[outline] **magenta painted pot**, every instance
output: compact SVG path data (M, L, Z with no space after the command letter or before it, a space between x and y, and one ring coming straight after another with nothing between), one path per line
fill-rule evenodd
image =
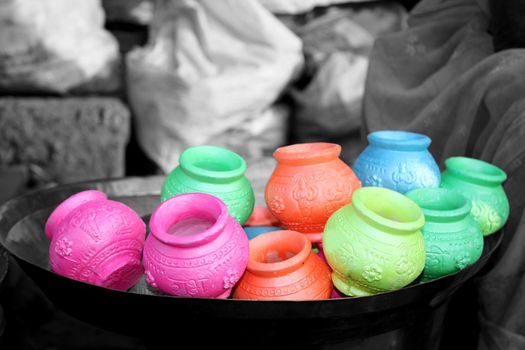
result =
M49 249L49 257L52 271L58 274L81 281L117 290L127 290L137 283L143 273L141 259L146 230L145 224L142 220L132 209L121 203L107 199L106 195L102 192L90 190L77 193L64 201L52 212L46 223L45 232L51 243Z
M201 193L188 193L173 197L161 203L154 211L149 223L151 231L145 243L143 260L147 282L152 286L170 295L179 296L214 298L226 298L230 295L232 288L242 276L247 266L249 245L248 239L241 226L229 213L223 201L212 195Z
M51 240L54 232L56 232L59 225L68 214L77 207L85 203L92 201L107 200L107 196L102 192L94 190L86 190L88 191L83 191L71 196L61 203L51 214L46 222L45 231L46 236Z
M347 298L349 297L345 295L339 291L334 287L331 294L331 299L338 299L343 298Z

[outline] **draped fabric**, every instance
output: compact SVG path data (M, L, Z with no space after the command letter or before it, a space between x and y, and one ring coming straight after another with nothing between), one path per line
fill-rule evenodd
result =
M480 328L478 349L525 349L525 217L524 213L525 195L525 49L510 49L495 53L490 32L490 13L487 1L465 0L423 0L411 13L407 30L383 36L376 41L371 55L364 102L364 134L381 129L407 130L426 134L433 139L430 149L443 170L444 160L452 156L469 156L490 162L502 168L509 175L504 187L510 201L510 216L505 229L504 241L493 258L489 269L475 280L478 293Z

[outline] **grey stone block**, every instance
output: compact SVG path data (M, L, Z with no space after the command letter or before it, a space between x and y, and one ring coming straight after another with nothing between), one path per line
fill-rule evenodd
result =
M128 109L119 99L94 97L80 98L26 98L2 97L0 101L0 166L25 165L33 165L42 169L50 180L59 183L65 183L111 177L123 176L125 172L125 150L130 136L130 114Z

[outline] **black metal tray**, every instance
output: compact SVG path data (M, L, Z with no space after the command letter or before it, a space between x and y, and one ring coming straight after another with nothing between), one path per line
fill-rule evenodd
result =
M48 259L49 242L43 231L45 222L56 205L74 193L88 189L95 189L105 192L111 198L127 204L147 221L150 214L158 203L163 176L106 180L47 188L12 200L0 207L0 243L12 254L23 269L55 304L70 315L94 325L123 334L145 338L152 348L167 341L189 341L195 345L211 341L222 347L231 347L244 344L248 347L285 346L289 347L345 344L345 349L438 349L443 319L447 303L454 292L481 269L502 240L502 231L486 237L484 251L478 262L455 274L425 283L416 283L401 290L368 297L310 301L263 301L200 299L174 297L145 293L144 285L140 285L127 292L123 292L99 287L60 276L50 271Z

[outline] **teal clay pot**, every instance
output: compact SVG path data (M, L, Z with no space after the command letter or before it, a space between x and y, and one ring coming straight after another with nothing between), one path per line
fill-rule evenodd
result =
M507 221L509 214L509 204L508 199L503 189L502 184L507 178L506 173L498 167L489 163L476 159L464 157L450 157L445 162L446 169L442 174L441 184L440 187L455 190L468 198L471 202L472 207L471 212L474 218L480 225L482 231L485 236L489 235L499 230Z
M484 239L479 225L470 214L471 205L469 200L457 192L441 188L433 188L431 189L419 189L408 192L407 196L416 202L422 209L425 216L425 224L422 231L425 240L426 254L426 260L423 272L422 281L426 281L456 272L476 262L482 254Z
M245 175L246 164L243 158L234 152L220 147L210 146L194 146L186 149L179 158L179 164L166 178L162 187L161 200L164 201L174 196L185 193L198 192L210 194L219 198L227 205L230 215L241 225L245 223L252 212L254 207L254 195L252 187Z
M335 287L347 296L365 296L400 289L415 280L423 270L425 263L425 249L423 236L420 230L424 224L424 216L418 205L407 197L390 189L375 187L367 187L356 190L353 194L352 203L340 208L331 216L326 224L323 237L323 250L326 258L333 271L332 278Z

